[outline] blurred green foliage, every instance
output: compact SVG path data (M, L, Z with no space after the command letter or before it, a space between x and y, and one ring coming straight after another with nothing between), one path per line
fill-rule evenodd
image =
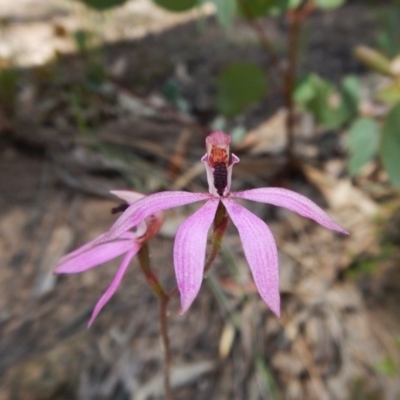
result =
M400 26L399 22L400 16L400 4L393 4L389 9L382 12L378 15L378 28L379 32L377 36L377 45L380 50L384 52L387 56L392 57L396 55L399 51L400 47Z
M357 261L350 266L344 273L344 277L349 280L354 280L356 281L363 277L371 275L378 270L379 264L379 259L369 259L367 260Z
M198 5L200 1L196 0L153 0L155 4L169 11L174 12L181 12L186 11Z
M182 88L180 83L176 80L171 78L164 84L162 92L165 98L171 103L180 111L183 113L189 113L191 108L190 104L185 98L182 92Z
M290 0L241 0L243 1L238 1L239 5L239 9L241 13L247 17L254 18L265 16L267 14L277 12L281 12L288 8Z
M75 0L85 4L85 5L98 11L104 11L111 8L115 7L120 6L127 2L129 0Z
M84 68L85 81L84 83L93 89L97 89L99 85L103 84L106 79L106 71L104 65L102 52L100 47L96 46L95 47L93 34L84 30L78 30L74 32L73 38L79 52L83 55L85 63Z
M311 113L317 122L323 125L329 129L338 129L354 117L357 111L360 94L360 83L358 78L354 76L348 76L343 79L341 84L341 88L337 89L334 85L315 74L311 74L300 80L297 85L294 94L294 98L296 102L302 109Z
M398 103L391 111L388 115L383 125L380 149L380 155L384 166L394 187L400 188L400 103Z
M389 104L390 105L394 105L400 101L400 79L397 79L392 82L388 85L381 89L378 93L378 97L384 102Z
M168 10L178 12L185 11L196 6L209 2L214 3L217 9L217 14L219 21L226 25L231 23L235 17L241 15L250 18L256 18L268 15L275 15L289 9L295 9L301 5L302 0L153 0L155 4ZM330 10L338 7L344 4L346 0L314 0L315 7L325 10ZM111 2L113 0L107 0Z
M237 14L238 10L238 6L236 0L209 0L216 6L217 12L217 17L219 22L224 26L230 26Z
M314 0L315 3L318 8L328 10L334 9L339 7L343 5L347 1L345 0Z
M221 113L231 117L244 110L247 106L260 100L265 95L267 86L265 73L261 68L254 64L246 62L236 62L228 65L221 71L218 77L218 91L217 106Z
M350 163L353 163L349 170L355 174L360 170L354 167L354 158L365 161L366 162L374 156L371 154L377 152L393 186L400 188L400 48L398 48L395 56L391 59L380 51L364 46L360 46L355 49L355 54L359 61L361 62L374 72L378 74L383 75L382 79L383 85L380 85L375 94L377 99L387 104L389 111L384 117L383 123L379 122L379 131L377 135L378 139L371 141L373 136L370 124L369 129L364 130L364 140L359 139L358 148L353 144L350 148ZM352 142L351 138L361 134L361 130L357 135L353 129L348 132L349 139L348 143ZM373 146L377 146L374 152L373 151ZM365 129L368 127L364 124Z
M398 371L396 364L392 357L388 356L381 361L377 364L375 366L375 371L383 375L391 377L395 377L397 375Z
M355 52L356 57L371 70L388 77L388 83L377 91L376 98L389 106L389 112L383 122L359 114L361 86L360 80L354 76L346 76L338 86L313 73L304 76L298 81L293 96L299 109L311 113L318 124L330 130L347 129L346 142L349 154L348 167L350 175L357 175L365 164L379 156L392 184L400 188L400 26L398 17L400 13L400 4L394 4L386 11L379 14L378 19L379 32L377 36L378 50L359 45ZM220 72L217 78L217 109L224 117L232 118L244 111L246 107L262 99L267 91L267 71L254 64L246 62L236 62L225 66ZM218 22L225 27L232 27L233 22L238 16L251 21L268 15L273 16L303 7L305 3L301 0L152 0L156 5L172 12L183 12L206 3L212 3L216 6ZM105 72L99 57L90 55L87 32L76 32L75 40L80 51L87 54L88 64L86 73L87 81L97 85L105 79ZM164 87L166 97L181 111L187 112L190 106L173 83L169 83ZM128 0L77 0L100 12L123 4ZM308 7L329 11L344 5L347 0L309 0ZM0 83L5 101L12 103L13 79L9 72L5 72L0 75Z
M361 117L355 120L350 127L347 133L347 144L350 154L348 165L348 168L350 175L355 175L360 172L361 168L375 157L377 152L379 140L379 126L373 118Z
M14 112L17 90L18 77L19 77L18 71L12 67L2 67L0 70L0 104L1 106L7 114L12 115Z

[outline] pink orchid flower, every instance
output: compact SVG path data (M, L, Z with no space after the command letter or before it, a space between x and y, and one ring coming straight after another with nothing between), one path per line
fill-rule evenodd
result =
M164 220L164 214L161 211L151 214L137 224L134 225L128 229L137 228L133 231L126 231L114 239L107 240L103 234L60 259L55 269L54 273L59 274L71 274L83 272L113 259L124 254L125 255L115 276L109 287L98 301L87 326L90 327L101 310L114 294L118 288L123 277L131 260L139 251L142 245L153 237L159 230ZM139 193L130 191L113 191L112 193L123 200L130 205L145 196Z
M345 234L348 233L336 223L319 207L309 199L295 192L281 188L261 188L235 192L230 192L232 168L235 163L239 162L239 158L232 154L230 162L229 148L231 137L217 130L206 138L207 152L201 161L205 164L210 193L191 193L183 191L169 191L156 193L145 197L132 204L119 218L101 240L115 240L133 227L139 224L150 215L175 207L206 200L205 204L181 224L177 232L174 244L174 264L178 288L181 296L181 315L188 310L198 293L203 279L207 236L220 202L224 205L230 218L238 230L246 257L256 286L262 298L274 313L279 316L280 312L279 277L277 248L271 231L262 220L235 201L236 198L250 200L283 207L315 221L326 228Z

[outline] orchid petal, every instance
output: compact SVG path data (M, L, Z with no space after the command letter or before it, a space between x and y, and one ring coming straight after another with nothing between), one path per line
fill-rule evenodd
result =
M118 288L130 262L139 250L141 246L139 244L135 244L131 250L127 253L122 262L112 282L106 291L98 301L94 309L91 317L88 323L88 328L90 327L101 310L104 306L110 299L115 293Z
M73 251L67 254L60 258L57 264L60 265L71 259L76 257L81 254L96 246L103 239L104 235L105 234L102 234ZM125 232L124 234L119 237L119 239L135 240L136 236L134 233L130 232Z
M176 278L181 297L181 315L188 310L200 289L203 278L206 246L207 242L207 233L214 219L217 208L219 203L219 199L211 199L197 211L182 223L177 232L174 245L174 261Z
M125 210L124 212L100 241L99 243L117 238L124 232L137 225L147 217L160 211L200 201L209 199L210 195L206 193L193 193L181 191L167 191L149 195L137 201Z
M318 206L308 198L295 192L281 188L260 188L232 193L232 197L236 197L255 201L282 207L288 209L308 218L312 219L321 225L327 228L344 234L348 234L348 232L342 228L327 214Z
M93 247L103 238L104 234L102 234L90 241L80 247L69 253L60 258L59 262L58 260L58 265L60 265L64 263L70 259L75 257L82 253L86 252L88 250Z
M135 242L131 240L119 240L116 241L95 246L86 251L81 252L77 255L69 258L65 261L59 263L54 272L57 274L72 274L82 272L99 265L119 256L132 248L132 246L135 246Z
M272 233L265 223L255 215L237 203L229 199L223 199L222 201L225 206L230 217L238 230L242 243L245 255L252 273L254 281L261 296L273 312L280 317L279 276L277 248Z

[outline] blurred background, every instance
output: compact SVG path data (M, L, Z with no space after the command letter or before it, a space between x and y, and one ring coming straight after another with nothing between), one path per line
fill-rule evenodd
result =
M298 191L319 204L351 234L343 238L289 211L254 203L247 205L272 228L279 249L282 317L278 320L262 301L254 287L236 230L230 225L220 253L189 313L179 317L178 297L171 301L169 319L172 354L172 382L176 399L299 400L400 399L400 5L399 1L323 0L0 0L0 400L27 400L80 399L146 400L162 398L162 354L159 335L157 302L134 261L121 286L89 331L85 328L95 303L119 267L116 261L75 276L53 276L58 258L108 229L117 217L109 211L120 203L108 193L113 189L130 189L146 193L165 190L208 191L201 157L205 152L204 137L218 128L232 135L232 150L242 161L234 167L233 190L276 185ZM197 206L169 211L163 229L150 244L153 267L168 288L175 285L172 263L172 241L179 225Z

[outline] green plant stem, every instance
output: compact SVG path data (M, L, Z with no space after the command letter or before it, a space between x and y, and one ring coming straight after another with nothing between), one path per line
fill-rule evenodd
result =
M159 315L160 333L162 341L164 358L164 364L163 373L164 383L165 399L169 400L173 399L170 381L170 372L171 358L170 345L168 333L168 322L167 311L169 302L175 293L173 290L168 294L161 284L151 268L150 263L149 252L147 243L143 243L141 249L139 250L138 257L140 266L144 274L146 280L150 288L158 299L159 301Z

